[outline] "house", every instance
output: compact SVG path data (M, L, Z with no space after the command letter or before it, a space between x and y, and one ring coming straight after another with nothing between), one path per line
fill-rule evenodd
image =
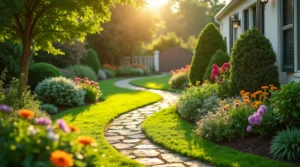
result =
M300 81L300 0L232 0L215 16L215 20L220 26L220 32L225 37L228 49L229 52L237 38L244 32L250 28L256 27L258 29L270 40L277 57L277 64L279 68L280 76L280 82L285 83L293 81Z

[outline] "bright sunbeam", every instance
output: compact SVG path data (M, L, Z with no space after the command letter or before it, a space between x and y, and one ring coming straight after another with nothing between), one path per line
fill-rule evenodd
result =
M147 7L150 8L154 9L159 7L167 3L169 1L167 0L146 0L147 3Z

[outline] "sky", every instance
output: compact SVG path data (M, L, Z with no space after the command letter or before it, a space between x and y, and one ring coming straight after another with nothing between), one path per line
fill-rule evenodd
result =
M160 6L165 4L170 0L146 0L149 8L155 9L156 8L160 7ZM231 1L229 0L224 0L226 3L227 4Z

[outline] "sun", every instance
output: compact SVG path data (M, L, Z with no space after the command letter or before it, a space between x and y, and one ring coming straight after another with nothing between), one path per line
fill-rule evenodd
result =
M149 8L154 9L159 7L167 3L169 1L167 0L146 0L147 6Z

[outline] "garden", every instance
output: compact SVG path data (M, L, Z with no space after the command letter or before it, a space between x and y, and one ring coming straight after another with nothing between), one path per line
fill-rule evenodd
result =
M117 31L124 33L113 25L120 15L113 15L110 23L103 25L105 36L97 37L103 26L98 24L108 21L111 15L111 7L117 5L112 1L103 2L55 1L31 1L21 2L4 0L0 2L0 19L3 23L0 28L0 166L6 167L67 167L76 166L83 167L104 166L108 167L170 166L190 166L192 162L196 164L204 163L210 166L270 166L279 167L300 165L300 83L294 82L280 84L276 57L270 42L258 29L249 29L237 39L229 55L222 36L214 23L207 24L200 33L196 46L192 62L184 67L173 70L168 74L154 76L153 68L140 64L132 64L128 66L122 66L120 54L132 55L136 52L147 52L157 48L177 45L189 47L173 33L168 38L160 37L151 44L151 49L139 51L143 47L141 41L148 39L152 31L148 26L136 28L128 27L128 39L122 42L120 38L105 40ZM132 1L119 0L115 3L125 4L137 7L143 6L144 0ZM129 153L132 148L136 149L134 155ZM125 7L121 10L128 11L133 8ZM134 33L144 28L144 33ZM149 36L140 38L147 31ZM102 47L107 48L102 52L98 49ZM105 52L112 48L118 51ZM122 119L127 115L134 118ZM106 41L105 46L99 41ZM125 127L131 131L121 130ZM68 15L67 19L61 15Z

